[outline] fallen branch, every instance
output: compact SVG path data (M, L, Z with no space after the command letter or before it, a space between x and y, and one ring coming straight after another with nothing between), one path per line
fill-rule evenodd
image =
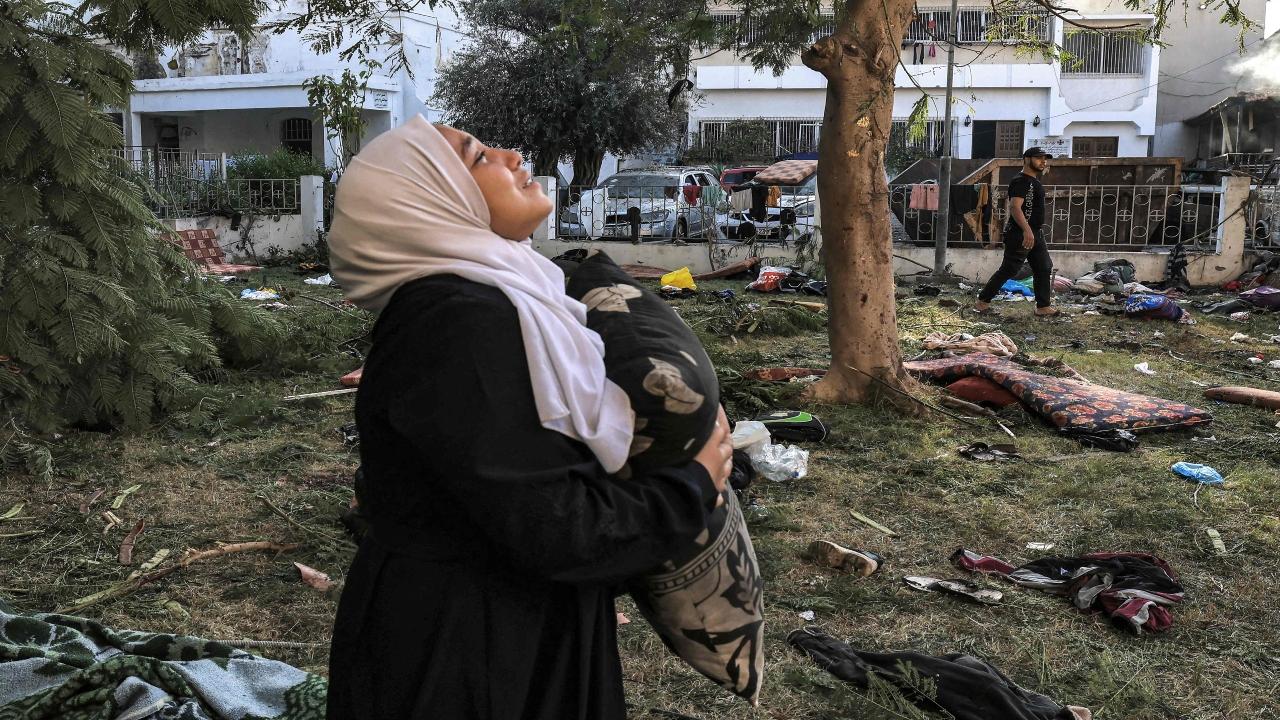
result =
M950 396L943 396L940 402L945 405L958 409L972 412L991 419L1004 432L1012 438L1016 439L1016 435L1006 426L1002 423L996 414L991 410L980 405L968 402L962 399Z
M75 600L71 605L58 608L55 612L61 614L76 613L101 602L127 596L148 584L152 583L194 563L234 553L256 551L288 552L299 548L297 544L281 544L268 541L253 541L222 545L218 547L199 551L188 549L180 559L169 567L141 574L132 574L126 580L98 593Z
M1172 351L1167 351L1167 354L1174 359L1185 363L1200 367L1216 372L1223 372L1237 375L1265 382L1272 382L1269 378L1226 368L1212 366L1194 361L1188 360L1177 355Z
M850 365L846 365L846 367L864 375L870 379L899 394L914 402L934 411L963 423L971 427L982 429L980 425L972 422L965 418L932 405L900 389L865 371Z
M358 313L320 298L309 295L305 293L299 292L297 296L310 301L325 305L346 314L350 314L359 317Z
M259 495L260 499L277 515L293 526L304 532L315 535L323 539L341 544L355 545L349 540L334 536L314 528L311 528L294 519L264 495Z
M856 520L868 526L881 532L890 537L896 537L897 533L862 514L856 511L850 510L850 515Z
M311 393L282 397L282 401L289 401L314 398L327 397L349 394L357 392L359 388L346 388L335 390Z

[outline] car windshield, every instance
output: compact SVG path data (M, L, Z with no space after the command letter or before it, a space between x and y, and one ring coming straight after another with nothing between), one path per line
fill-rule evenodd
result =
M615 175L602 182L599 187L608 190L610 196L634 199L658 199L674 197L674 191L679 186L677 177L657 174L645 175Z

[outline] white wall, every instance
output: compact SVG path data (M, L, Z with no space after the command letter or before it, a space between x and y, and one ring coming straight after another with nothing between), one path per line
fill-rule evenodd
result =
M1137 77L1077 78L1066 76L1061 79L1060 88L1063 101L1070 110L1079 110L1088 109L1096 111L1128 112L1136 109L1147 100L1146 86L1150 84L1145 76Z

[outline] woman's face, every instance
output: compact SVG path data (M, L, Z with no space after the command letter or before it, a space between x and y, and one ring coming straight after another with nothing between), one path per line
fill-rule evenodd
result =
M480 189L490 212L490 229L500 236L513 240L524 240L530 236L538 224L554 210L553 202L538 184L532 181L531 174L522 168L522 157L513 151L487 147L468 133L443 125L436 125L438 129L457 153L469 170Z

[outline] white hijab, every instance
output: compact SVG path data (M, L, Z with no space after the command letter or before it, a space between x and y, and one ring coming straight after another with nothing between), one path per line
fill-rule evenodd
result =
M633 433L634 416L627 395L605 376L603 344L598 334L586 327L586 306L564 294L564 274L556 265L533 250L530 243L507 240L490 231L490 211L471 174L440 132L419 114L405 124L378 136L353 158L338 185L329 242L332 272L351 301L366 310L381 311L397 288L414 279L437 274L451 274L501 290L517 310L538 414L543 426L586 444L608 472L617 472L626 462Z

